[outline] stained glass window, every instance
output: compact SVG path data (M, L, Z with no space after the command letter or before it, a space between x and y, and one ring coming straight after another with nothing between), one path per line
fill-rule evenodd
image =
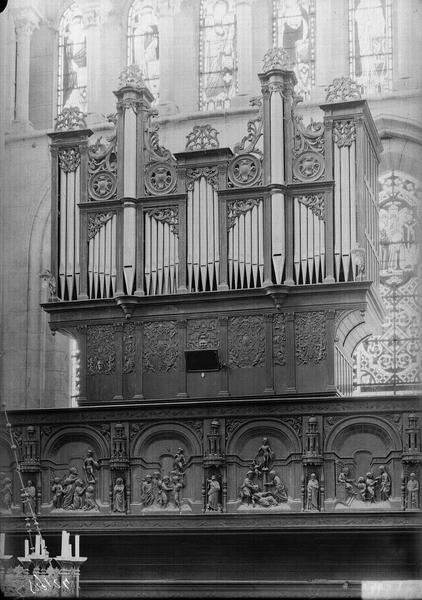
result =
M234 4L234 0L201 0L200 18L200 108L205 111L212 110L221 110L229 107L231 98L235 95L237 83L236 46L236 24Z
M358 346L356 353L356 383L361 393L390 391L394 393L407 392L420 387L420 345L421 333L419 321L422 298L420 275L417 271L419 249L416 240L416 231L420 222L418 211L422 201L422 188L417 182L405 174L393 171L381 178L381 190L379 199L380 219L380 291L387 313L381 335L372 337Z
M309 97L311 89L315 84L315 0L274 0L273 7L273 38L274 46L282 48L288 52L291 64L298 81L295 91L306 101Z
M350 50L350 72L351 78L361 85L364 92L381 93L391 89L392 79L392 33L391 0L349 0L349 28Z
M131 6L128 18L128 46L127 65L137 64L141 68L145 82L155 99L155 103L158 103L159 97L159 43L158 16L155 7L157 5L152 3L147 0L135 0Z
M84 112L87 112L87 67L86 38L82 23L82 16L77 5L73 3L64 13L60 22L59 29L59 52L58 75L58 114L66 107L75 106Z

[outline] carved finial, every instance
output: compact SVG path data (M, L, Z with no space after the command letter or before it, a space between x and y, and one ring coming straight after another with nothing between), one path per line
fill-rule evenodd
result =
M361 99L361 86L349 77L335 78L332 83L324 90L327 92L326 98L326 102L329 103L352 100L357 100Z
M273 69L284 69L289 68L289 56L287 51L282 48L276 47L268 50L264 56L263 61L263 67L264 73Z
M119 88L128 87L126 86L137 88L143 88L147 87L143 79L142 71L138 65L133 64L124 68L121 73L119 77Z
M87 113L83 113L79 108L80 107L65 107L56 119L55 131L83 129L87 127L85 119Z
M186 136L187 140L185 150L189 151L189 150L193 151L210 149L215 148L219 148L219 142L217 137L219 132L209 124L204 125L195 125L192 131Z

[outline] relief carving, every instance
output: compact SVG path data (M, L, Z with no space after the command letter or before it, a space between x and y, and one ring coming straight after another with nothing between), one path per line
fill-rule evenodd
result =
M106 374L110 374L115 371L116 355L114 335L114 329L112 325L99 325L97 326L89 326L87 329L87 359L88 373L91 375Z
M228 330L229 364L230 368L242 368L246 367L263 366L264 362L265 344L264 321L262 316L248 316L244 317L230 317Z
M117 477L115 483L113 487L112 502L112 512L126 513L126 492L124 482L121 477Z
M273 316L273 349L274 363L283 367L286 363L286 318L284 313L278 313Z
M98 465L90 449L84 462L84 470L86 474L86 482L80 477L76 467L70 467L68 474L64 476L62 480L57 477L54 478L51 488L53 509L68 510L98 511L99 509L95 496L95 486L96 480L94 470Z
M140 499L143 509L148 511L153 510L183 510L181 493L183 488L185 487L186 459L183 448L179 448L177 452L174 456L172 469L165 474L162 474L163 469L146 474L140 483L141 491Z
M221 485L215 474L213 474L210 479L207 480L207 498L206 511L215 512L222 512L221 495Z
M230 163L228 171L229 179L233 186L244 187L249 187L260 183L262 170L261 165L261 160L257 157L251 154L244 154L235 157Z
M201 177L205 177L208 184L212 186L214 190L218 190L219 185L218 180L218 167L202 167L204 168L187 169L186 176L186 190L193 190L195 181L201 178Z
M135 331L135 327L134 323L124 324L123 331L123 374L129 374L135 371L135 367L136 348Z
M185 151L195 151L215 148L219 148L218 134L219 132L209 124L204 125L195 125L192 131L186 136L187 142L185 147Z
M116 197L117 177L117 136L115 132L114 134L106 138L105 142L102 141L102 137L99 137L94 144L88 146L88 155L89 157L88 170L89 177L88 182L88 191L91 200L107 200Z
M318 217L321 221L325 219L325 196L322 192L317 194L310 194L298 196L295 197L300 203L308 207L314 215Z
M365 476L353 477L349 466L338 462L337 471L337 487L336 498L337 502L349 507L356 509L360 508L364 509L377 503L387 503L391 495L391 477L384 465L379 466L379 475L375 476L372 471L368 471Z
M320 486L317 478L315 473L311 473L311 474L307 483L307 494L306 511L319 511L319 498Z
M179 232L179 210L177 206L172 206L172 207L148 209L146 212L148 215L158 221L163 222L168 224L172 233L178 236Z
M155 321L144 323L144 347L143 358L145 371L153 373L158 372L167 372L176 370L177 361L179 353L179 346L177 332L177 325L175 321Z
M60 131L80 129L84 129L87 127L85 119L86 114L81 111L78 107L70 107L68 108L64 108L60 114L55 119L56 122L55 127L55 131Z
M416 475L413 471L410 475L406 485L406 507L408 510L417 509L419 508L419 482L416 478Z
M297 313L295 320L295 334L296 358L299 364L307 364L312 363L317 364L326 358L327 354L327 335L326 316L323 311L312 311L312 312Z
M80 164L80 154L78 148L71 148L69 149L65 149L59 150L58 156L59 158L59 166L61 170L65 173L72 172L76 170Z
M354 81L349 77L335 78L332 83L325 90L327 93L325 101L329 103L361 99L361 86Z
M356 128L355 124L353 120L343 120L339 121L335 121L333 125L333 140L339 148L351 146L352 142L356 139Z
M262 199L258 198L256 199L251 199L233 200L227 202L227 230L231 229L236 223L237 219L243 214L245 214L253 209L254 207L259 205Z
M11 478L7 476L5 472L0 472L0 512L10 512L12 505L12 482Z
M219 337L218 323L217 319L193 319L187 321L187 349L190 350L215 349L219 348L220 344Z
M88 240L93 239L103 226L112 218L115 213L111 212L99 212L94 215L89 215L88 220Z

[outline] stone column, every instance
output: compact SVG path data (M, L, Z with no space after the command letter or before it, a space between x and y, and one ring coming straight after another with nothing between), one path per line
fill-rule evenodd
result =
M175 15L180 9L180 0L162 0L158 5L158 15L159 21L158 25L159 37L159 57L160 77L159 88L160 92L159 109L160 115L167 115L177 113L178 109L175 103L174 87L175 79L175 63L174 58L175 54L174 49L175 44L174 25L174 19Z
M236 22L237 50L237 70L238 91L237 95L232 101L232 107L248 106L249 100L252 95L254 77L252 73L253 58L252 37L252 12L251 8L252 0L235 0Z
M14 123L22 128L31 127L29 120L29 86L30 64L30 45L32 33L39 26L40 20L39 14L31 7L19 9L14 15L16 38L16 81L15 100Z
M92 116L87 120L91 124L105 119L101 116L106 110L106 100L104 100L104 88L102 75L106 70L103 64L103 60L102 44L106 43L102 35L102 26L111 9L111 4L109 0L81 0L79 4L82 15L82 21L86 34L87 64L87 113Z

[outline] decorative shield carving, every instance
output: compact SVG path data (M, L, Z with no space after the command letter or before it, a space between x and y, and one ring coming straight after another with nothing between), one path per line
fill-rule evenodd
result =
M174 188L177 181L177 175L176 170L171 164L156 163L156 162L149 165L146 170L145 177L145 185L147 192L153 195L160 195L170 193Z
M231 162L228 170L229 178L235 186L244 187L248 187L256 184L260 181L261 175L261 162L257 157L251 154L244 154L234 158Z
M117 183L116 176L112 173L105 171L99 171L92 176L89 181L89 194L92 199L97 200L106 200L112 197L116 192L116 187Z
M296 179L303 181L315 181L320 178L324 171L324 162L322 156L316 152L308 151L300 155L293 163L293 173Z

